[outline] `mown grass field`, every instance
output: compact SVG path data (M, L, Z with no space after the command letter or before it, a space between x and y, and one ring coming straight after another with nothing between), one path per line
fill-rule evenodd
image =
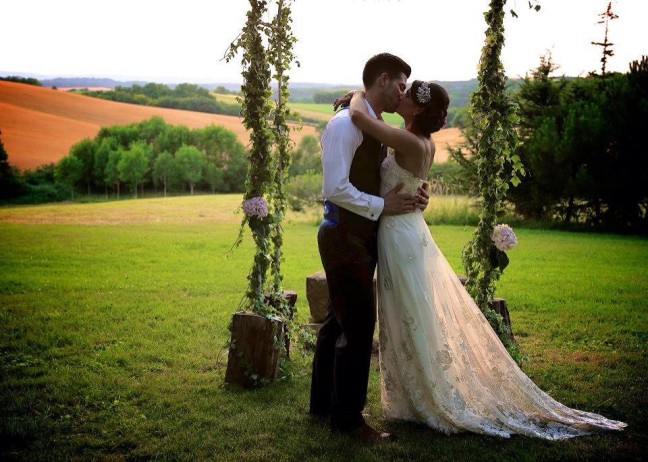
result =
M646 460L648 436L648 239L637 237L516 229L520 244L508 254L512 260L498 286L498 295L507 299L517 340L529 358L523 369L543 389L567 405L629 422L627 431L552 443L523 437L504 439L468 434L446 436L419 425L386 421L380 409L378 363L374 357L367 410L369 423L398 433L398 442L366 447L344 436L330 434L325 424L307 417L311 353L297 345L281 381L257 390L243 390L225 385L227 325L244 291L253 249L248 235L241 247L230 252L238 230L238 195L129 200L92 204L62 204L0 208L0 458L7 460L228 460L244 461L345 460L380 461L445 460ZM306 323L305 276L320 269L313 215L291 215L285 224L285 287L298 291L297 320ZM430 231L456 271L461 271L460 252L473 230L464 226L434 225Z

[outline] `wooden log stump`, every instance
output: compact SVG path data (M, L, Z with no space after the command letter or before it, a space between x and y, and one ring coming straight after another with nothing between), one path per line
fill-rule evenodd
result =
M309 325L317 330L328 314L328 302L329 298L328 287L325 271L321 270L310 275L306 278L306 297L308 302L311 315L309 321ZM376 276L374 273L373 284L374 297L376 300L377 288L377 283Z
M319 324L323 322L326 317L328 310L328 289L325 272L322 270L309 275L306 279L306 297L309 305L310 313L310 317L309 322L312 324Z
M280 320L271 320L265 317L249 312L240 312L233 315L231 334L231 341L228 358L228 364L225 379L226 383L237 384L246 387L256 386L265 381L274 381L278 371L280 351L280 344L284 339L284 323Z

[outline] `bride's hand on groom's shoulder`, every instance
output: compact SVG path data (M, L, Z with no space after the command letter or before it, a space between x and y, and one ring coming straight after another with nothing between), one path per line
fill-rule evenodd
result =
M384 197L384 206L382 215L396 215L413 212L418 205L418 195L410 194L403 194L399 192L403 188L404 184L400 183L387 193Z
M339 97L334 100L333 104L334 112L335 110L336 112L339 107L348 107L354 94L360 90L350 90L343 96Z
M429 203L429 197L428 188L429 186L427 182L425 182L418 188L417 203L418 206L421 211L425 211Z

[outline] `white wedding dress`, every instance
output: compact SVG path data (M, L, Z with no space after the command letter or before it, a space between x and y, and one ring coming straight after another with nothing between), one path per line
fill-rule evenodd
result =
M421 213L381 217L378 238L378 306L382 405L388 418L420 422L447 434L465 431L507 437L513 433L549 439L567 438L591 433L597 430L621 430L626 423L607 419L597 414L571 409L556 401L537 387L522 371L510 356L475 303L465 289L434 241ZM390 154L381 166L381 195L402 182L406 185L402 192L413 192L423 182L398 165L394 156Z

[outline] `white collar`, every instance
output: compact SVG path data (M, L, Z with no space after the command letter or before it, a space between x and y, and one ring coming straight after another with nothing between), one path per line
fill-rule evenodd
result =
M365 99L365 103L368 109L369 114L374 118L376 119L378 118L375 113L375 112L369 102Z

